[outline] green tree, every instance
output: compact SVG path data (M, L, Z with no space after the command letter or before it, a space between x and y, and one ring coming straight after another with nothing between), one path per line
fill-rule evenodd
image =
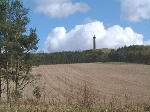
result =
M3 51L2 54L4 58L3 67L1 67L1 71L3 69L5 72L5 76L7 88L7 101L9 101L10 92L10 81L12 81L15 83L15 87L14 90L17 91L23 90L26 85L32 82L32 80L31 80L33 77L30 73L33 63L31 59L32 57L31 53L33 50L37 50L37 45L38 41L36 33L36 29L32 29L32 27L29 32L26 27L30 20L29 19L27 15L29 11L29 9L24 8L22 3L18 0L12 0L6 1L8 0L2 0L0 3L3 10L0 11L3 12L4 12L4 16L0 25L0 29L2 45L1 50Z

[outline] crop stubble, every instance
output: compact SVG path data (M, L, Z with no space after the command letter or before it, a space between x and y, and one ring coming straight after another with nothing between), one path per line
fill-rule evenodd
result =
M92 63L88 64L70 64L50 65L42 65L38 67L33 68L33 73L42 75L41 79L38 83L38 84L41 88L44 87L47 94L47 95L51 94L53 97L57 97L58 95L62 97L65 93L65 91L71 88L73 90L72 91L77 88L82 84L86 82L92 89L93 90L98 92L100 97L104 98L104 97L109 99L110 98L114 96L123 99L125 95L126 96L130 97L130 99L134 100L134 101L142 103L146 103L150 101L149 99L150 93L150 66L146 65L125 65L105 64L95 64Z

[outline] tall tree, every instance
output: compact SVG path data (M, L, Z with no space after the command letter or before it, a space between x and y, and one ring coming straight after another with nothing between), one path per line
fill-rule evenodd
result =
M5 0L1 0L0 3L0 97L1 99L2 89L2 81L3 73L2 69L4 66L4 61L2 52L4 47L4 33L6 20L7 6L7 2Z
M0 26L1 37L3 37L3 40L2 53L5 59L3 68L5 72L5 76L7 88L7 99L9 102L9 97L11 92L10 89L10 81L12 81L15 83L15 87L14 91L17 92L20 90L24 89L24 87L32 81L28 80L31 79L31 75L30 73L32 66L31 58L31 53L33 50L37 50L37 45L38 41L36 33L36 30L31 28L28 32L28 30L26 26L28 25L29 21L28 15L29 9L24 8L22 3L18 0L2 0L1 2L2 4L3 2L2 7L5 7L5 16L3 22Z

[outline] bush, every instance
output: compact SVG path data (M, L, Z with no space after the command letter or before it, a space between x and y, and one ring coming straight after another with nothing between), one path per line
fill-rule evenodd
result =
M36 99L40 99L41 97L41 91L40 87L36 86L38 87L35 87L33 91L33 95Z

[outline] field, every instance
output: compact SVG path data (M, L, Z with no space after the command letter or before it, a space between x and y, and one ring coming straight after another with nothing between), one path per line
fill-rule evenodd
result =
M33 68L33 73L42 75L42 76L39 82L38 80L38 85L40 88L44 88L43 91L45 91L45 96L54 98L59 96L63 98L67 93L67 97L68 96L72 94L73 96L75 94L74 90L75 90L81 86L84 86L85 84L89 86L91 91L93 91L98 94L99 98L100 97L101 101L108 102L113 98L117 99L121 102L127 102L127 100L131 103L137 103L146 104L150 102L150 66L146 65L126 64L99 64L91 63L89 64L72 64L50 65L44 65L37 67ZM29 95L29 90L27 92Z

